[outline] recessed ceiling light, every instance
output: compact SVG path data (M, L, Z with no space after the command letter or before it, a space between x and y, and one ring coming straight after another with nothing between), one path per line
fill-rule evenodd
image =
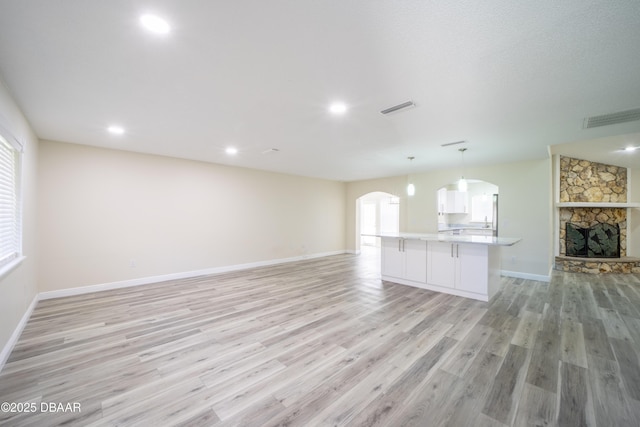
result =
M154 33L159 34L166 34L170 32L170 27L168 23L163 19L155 15L145 14L140 17L140 23L148 30Z
M331 104L329 108L329 111L333 114L343 114L347 111L347 107L344 103L338 102L334 102L336 103Z
M107 128L108 132L114 135L121 135L125 133L125 131L123 127L116 125L112 125Z
M236 155L238 153L238 149L234 147L227 147L225 150L226 154L231 155Z
M636 150L637 148L638 150L638 147L632 146L627 146L624 150L628 152L632 152Z

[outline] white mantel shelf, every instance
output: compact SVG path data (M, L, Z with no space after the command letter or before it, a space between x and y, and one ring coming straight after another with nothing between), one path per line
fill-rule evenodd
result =
M615 202L558 202L555 207L562 208L560 207L571 208L640 208L640 202L617 203Z

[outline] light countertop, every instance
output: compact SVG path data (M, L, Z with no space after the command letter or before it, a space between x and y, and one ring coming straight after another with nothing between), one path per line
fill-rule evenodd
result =
M512 246L521 240L521 238L505 237L499 237L479 235L452 235L441 233L413 233L399 232L397 233L390 233L368 234L371 236L386 238L398 238L419 240L445 242L452 243L462 243L481 244L495 246Z

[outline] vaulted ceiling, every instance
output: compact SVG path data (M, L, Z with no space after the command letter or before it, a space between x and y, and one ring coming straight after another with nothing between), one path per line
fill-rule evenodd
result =
M499 163L548 157L548 146L566 147L604 161L609 156L618 163L640 163L639 152L621 156L622 145L640 145L640 121L585 129L584 118L640 108L640 1L565 0L428 1L424 0L240 0L234 1L168 0L0 0L0 74L40 138L178 157L346 181L403 174L461 165L460 146L468 147L463 159L466 165ZM171 31L161 35L148 32L140 25L139 16L151 13L166 19ZM411 99L416 106L384 116L379 111ZM328 111L330 104L339 101L347 107L339 116ZM124 127L123 135L111 135L105 130L113 124ZM235 146L239 153L229 156L224 149ZM466 141L463 145L441 146L455 141Z

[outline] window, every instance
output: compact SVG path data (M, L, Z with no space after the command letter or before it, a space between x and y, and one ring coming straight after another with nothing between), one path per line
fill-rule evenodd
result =
M481 195L474 195L472 198L472 215L471 222L491 222L493 218L493 203L492 196L488 196L486 193Z
M11 138L2 134L0 129L0 273L11 266L13 262L21 257L21 243L20 182L20 145Z

